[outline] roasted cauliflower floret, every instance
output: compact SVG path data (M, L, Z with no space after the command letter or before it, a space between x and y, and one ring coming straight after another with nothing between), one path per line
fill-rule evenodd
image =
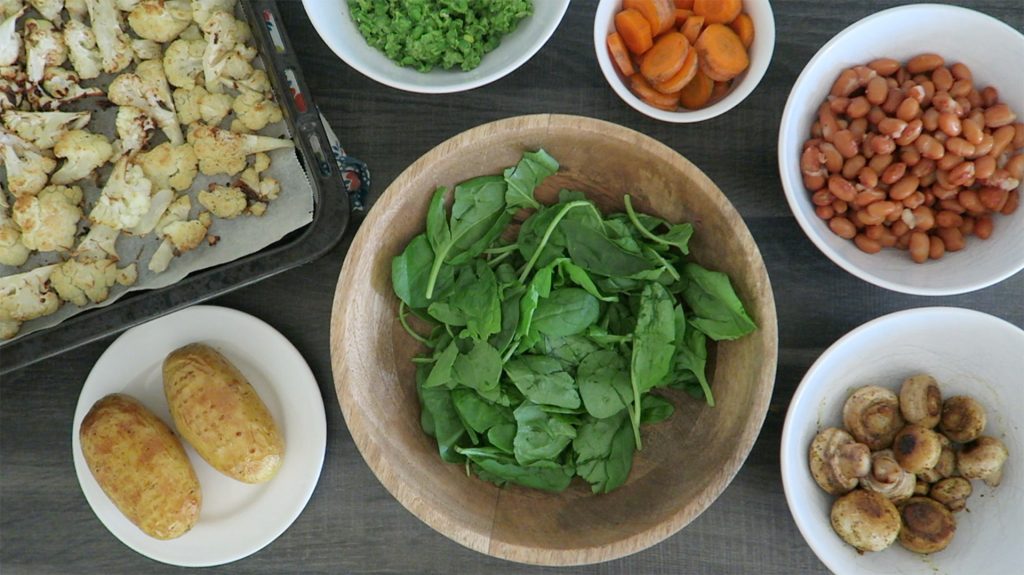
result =
M116 241L120 234L119 230L100 224L96 224L91 227L88 232L79 242L72 254L75 258L92 259L110 259L118 262L119 258L116 248Z
M133 228L139 224L141 220L150 210L152 201L152 183L145 177L141 167L129 161L127 157L122 157L116 164L103 188L102 193L88 216L92 224L102 224L114 229L121 230Z
M73 68L81 79L92 79L98 77L102 70L102 63L96 42L96 38L91 28L82 22L73 19L64 24L63 37L68 50L68 56Z
M86 0L92 26L101 58L104 72L115 73L119 72L131 64L133 57L133 52L129 36L123 31L120 13L113 0Z
M88 16L88 8L86 4L86 0L65 0L64 5L65 9L71 17L71 19L81 22Z
M41 149L53 148L57 141L69 131L83 128L89 121L91 116L90 112L28 112L11 110L3 113L2 118L4 124L7 129L14 132L20 137Z
M243 35L248 32L248 27L242 28L230 13L223 11L215 11L201 27L207 42L204 53L203 64L206 89L213 93L223 92L223 84L233 79L240 79L253 74L250 62L256 54L252 48L245 46Z
M260 216L264 214L268 203L279 196L281 189L279 181L270 177L261 177L261 173L268 169L270 164L270 157L264 153L260 153L253 156L253 164L244 170L240 175L236 185L246 193L250 203L248 210L251 215Z
M175 196L174 191L168 188L157 190L152 196L149 210L140 218L139 223L132 227L124 230L128 234L139 236L143 236L149 234L156 226Z
M96 169L108 162L113 154L113 148L104 135L92 133L84 130L73 130L66 133L59 139L54 147L54 155L66 161L51 178L51 182L55 184L69 184L87 177Z
M180 219L180 211L168 210L168 214L162 219L158 229L164 240L150 259L148 270L158 273L163 272L168 266L173 257L196 248L202 243L212 222L212 218L208 212L201 213L197 218L192 220Z
M221 123L230 112L233 104L233 99L230 95L222 93L218 94L210 94L201 84L191 89L178 88L174 92L173 96L179 121L183 124L189 124L200 121L208 125L215 126Z
M150 60L162 60L162 45L152 40L144 39L134 38L131 40L135 63Z
M24 9L20 9L7 17L0 25L0 66L10 66L16 63L18 58L21 46L21 37L16 29L17 19L24 13Z
M62 300L71 302L79 306L84 306L90 302L98 303L106 300L109 294L109 288L115 284L118 270L114 261L106 259L80 261L75 259L70 259L58 265L51 275L50 280L53 288Z
M10 207L6 199L6 193L0 187L0 264L10 266L19 266L25 263L31 251L21 242L21 231L11 218L9 214Z
M64 6L64 0L28 0L31 5L47 20L53 22L58 22L61 11Z
M49 174L56 166L56 162L52 159L42 155L39 150L19 137L4 130L0 130L0 147L7 175L7 181L10 193L16 198L25 195L33 195L40 191L46 184Z
M60 66L67 58L67 51L63 38L62 32L56 29L53 23L46 20L27 19L24 26L24 35L26 58L26 72L30 82L37 83L42 80L46 68L52 66Z
M147 145L151 138L156 126L152 119L140 109L133 106L120 106L117 113L115 124L119 139L121 153L130 157L135 155Z
M236 0L192 0L192 16L194 21L200 26L206 23L212 14L217 11L232 12Z
M21 323L56 312L60 304L59 296L51 290L49 278L56 265L48 265L25 272L0 278L0 338L9 339L16 335L20 327Z
M211 184L209 190L201 190L198 194L198 200L200 204L215 216L225 219L232 219L244 213L248 206L246 194L237 187L232 187L215 184Z
M142 0L135 7L128 16L128 21L132 29L142 38L158 42L167 42L176 38L192 21L192 9L188 0Z
M206 46L205 41L201 39L197 40L188 40L179 38L170 44L164 52L163 59L164 70L169 83L178 88L193 89L198 82L202 82L204 76L203 67L203 56Z
M265 71L261 69L254 69L251 74L243 78L230 80L228 84L237 91L242 92L247 90L260 93L268 97L272 94L272 88L269 79Z
M56 110L63 104L87 97L104 95L103 89L84 87L80 85L80 78L72 71L59 67L47 67L42 82L43 91L36 88L26 93L28 98L36 110Z
M263 129L269 124L279 122L283 119L281 108L274 102L266 98L262 92L243 90L234 100L232 108L237 117L247 129L255 131Z
M83 197L82 190L76 186L66 186L50 185L43 189L35 196L28 195L20 197L15 201L12 214L15 222L22 231L22 243L31 250L47 252L52 251L67 251L73 247L78 224L82 216L81 204Z
M188 137L199 160L199 170L206 175L226 174L235 175L244 169L248 155L284 148L291 148L295 145L289 140L249 134L240 134L197 123L190 126Z
M184 144L176 146L166 142L156 147L151 151L140 154L137 160L147 178L159 189L170 188L179 191L187 190L191 185L197 174L197 164L198 160L191 144Z
M122 268L119 268L115 280L118 284L126 287L133 285L137 282L138 276L137 266L134 262Z
M120 106L135 106L151 117L167 136L172 144L182 144L184 140L175 110L169 86L160 61L149 60L139 63L133 73L125 73L118 76L111 82L107 94L110 101Z

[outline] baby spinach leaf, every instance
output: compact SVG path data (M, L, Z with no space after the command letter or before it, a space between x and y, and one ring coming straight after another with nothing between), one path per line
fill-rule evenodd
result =
M435 253L440 253L448 247L452 239L451 231L448 224L448 218L445 206L445 197L447 193L447 188L439 185L436 189L428 208L426 224L426 234Z
M429 304L427 310L430 317L445 324L452 326L465 326L467 322L466 316L460 309L453 307L451 303L446 301L440 301Z
M513 211L520 208L531 208L536 209L540 207L533 194L535 188L546 178L554 174L559 168L559 163L542 148L534 152L526 152L518 164L505 170L503 175L507 186L505 201L509 209Z
M507 482L515 483L527 487L557 492L567 488L575 474L575 469L571 463L563 465L557 464L529 466L520 465L511 457L496 448L468 448L460 451L479 468L475 470L480 478L500 486Z
M577 381L584 406L590 415L599 419L611 417L626 408L632 401L630 378L625 358L618 352L607 348L593 352L584 358L577 371Z
M456 451L457 447L468 444L468 435L456 410L449 390L444 388L428 388L421 386L418 389L422 410L430 413L429 419L432 424L434 436L437 442L439 452L443 460L450 462L462 462L461 458ZM421 415L421 424L425 420Z
M540 253L536 256L534 265L542 269L564 253L566 244L564 233L557 226L548 232L550 226L559 213L559 209L552 207L542 207L522 223L517 239L517 248L521 256L526 260L531 260L540 248ZM541 247L544 236L547 235L547 240Z
M732 287L728 276L721 272L708 270L695 263L686 263L681 270L684 282L682 297L697 317L690 320L694 326L716 341L737 339L756 330L756 325L747 313Z
M657 243L678 248L683 255L689 255L688 243L694 231L692 224L688 223L669 225L669 231L660 236L653 233L654 227L648 227L649 221L642 221L640 216L644 214L637 214L633 209L630 196L626 195L624 199L628 217L635 227L644 237Z
M572 335L564 337L557 337L541 335L536 345L531 348L535 354L548 356L558 360L566 370L574 368L589 354L597 350L598 346L587 338L581 335Z
M456 185L451 213L451 232L454 244L450 261L453 265L460 265L476 257L494 241L506 227L512 216L505 211L505 192L507 187L502 176L481 176Z
M490 428L487 432L487 439L492 445L505 452L511 454L513 453L513 443L517 428L515 423L501 423Z
M587 199L585 194L579 191L562 188L558 193L558 203L567 203Z
M453 293L449 300L452 309L461 314L470 336L477 339L485 339L501 330L501 303L498 296L498 284L493 272L484 260L477 260L472 264L460 268ZM458 326L456 322L448 322Z
M589 482L594 493L606 493L611 491L625 483L631 470L634 451L636 447L629 420L621 410L617 415L604 419L588 419L580 427L576 437L573 441L573 449L576 453L576 472L584 479Z
M560 271L574 283L599 300L607 302L612 302L619 301L617 297L613 295L607 296L603 295L585 270L573 263L568 259L561 259L558 263Z
M502 360L497 351L487 343L482 341L474 341L471 349L468 353L457 355L452 370L455 381L461 385L476 390L482 398L494 402L499 401L500 397L499 379L502 371Z
M674 350L675 328L673 320L673 302L670 294L658 283L649 283L644 288L641 296L633 342L630 371L631 384L633 389L633 405L632 420L637 449L642 449L642 444L639 433L639 426L642 413L641 395L660 383L670 371Z
M517 431L513 442L515 459L521 465L528 465L540 461L556 459L576 435L576 430L562 415L547 413L539 406L527 400L514 410L517 427Z
M675 409L672 403L662 397L650 394L644 396L641 401L642 411L641 424L651 424L660 422L669 419L673 414Z
M560 204L556 207L551 209L555 210L549 221L544 227L544 231L541 235L536 247L531 250L527 263L519 277L520 281L525 281L533 267L538 262L551 238L558 230L558 225L564 220L573 221L598 228L602 225L599 213L593 203L588 201L574 201L566 204ZM585 208L577 212L585 215L581 218L571 219L567 217L576 208ZM521 251L529 249L521 247ZM561 254L560 249L555 255ZM532 241L532 238L527 238L527 241ZM537 227L536 231L541 230Z
M561 224L567 239L567 247L573 262L591 273L610 277L615 276L629 276L656 268L653 264L639 254L630 253L611 240L600 231L582 222L574 220L566 220Z
M423 385L426 388L446 387L450 389L456 384L453 374L452 369L458 355L458 349L455 343L451 342L437 358Z
M573 378L563 370L560 362L553 358L541 356L523 355L506 363L504 368L510 379L525 397L534 403L557 406L573 409L579 407L580 399Z
M692 373L698 382L708 405L714 407L715 401L706 376L706 366L707 356L706 343L707 339L704 333L696 329L688 329L682 338L681 345L677 346L674 360L673 373L678 374L688 371ZM677 376L677 380L683 379Z
M494 426L514 422L511 409L497 405L482 398L473 390L461 387L452 390L452 398L454 405L462 420L471 429L479 433L485 433Z
M431 273L431 265L434 259L434 253L425 234L419 234L409 243L401 254L392 260L392 283L396 295L412 309L421 309L427 307L431 301L425 294L424 290ZM452 282L454 274L448 265L439 270L439 283Z
M489 339L489 343L501 354L505 352L512 341L519 321L520 299L523 291L521 288L507 291L501 303L501 329Z
M549 297L540 300L532 318L532 326L539 332L547 335L558 336L566 336L580 333L597 321L600 311L600 306L597 299L580 288L562 288L551 292Z

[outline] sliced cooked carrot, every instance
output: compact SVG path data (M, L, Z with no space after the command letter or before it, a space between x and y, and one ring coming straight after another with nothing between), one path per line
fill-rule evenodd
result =
M677 32L668 32L658 37L653 46L643 57L640 63L640 70L644 77L652 83L665 81L673 76L682 68L691 46L684 36Z
M731 81L725 82L719 82L715 81L713 85L710 98L707 103L709 105L716 102L725 96L731 89Z
M654 37L668 30L673 26L675 17L674 8L671 0L623 0L623 8L637 10L649 21Z
M699 109L707 103L711 96L713 88L713 81L703 74L699 69L693 78L681 91L679 97L679 101L682 106L688 109Z
M684 23L680 30L691 44L694 44L697 40L700 34L705 21L703 16L691 15Z
M673 111L677 109L680 95L679 93L671 94L663 94L654 89L641 74L635 74L631 79L631 87L634 93L647 103L658 108Z
M641 55L653 46L653 38L650 24L641 13L635 10L627 9L617 13L614 20L616 29L629 51L636 55Z
M687 9L680 9L676 8L675 11L675 25L677 28L681 28L689 17L693 15L692 11Z
M693 9L694 13L705 17L705 21L709 24L719 23L722 24L727 24L733 21L742 11L742 0L694 0Z
M692 10L694 4L694 0L674 0L674 4L677 9L683 9Z
M732 29L722 24L710 24L703 31L694 46L698 52L701 69L707 76L716 81L728 81L740 74L749 66L749 57L740 39Z
M652 82L652 86L658 91L665 94L677 93L685 87L694 77L699 67L696 50L692 49L688 51L684 64L676 74L663 82Z
M617 32L614 32L607 37L607 47L612 60L622 75L627 77L633 75L635 71L630 55L621 37Z
M751 18L747 13L742 13L730 23L730 27L736 32L745 48L749 49L754 39L754 26Z

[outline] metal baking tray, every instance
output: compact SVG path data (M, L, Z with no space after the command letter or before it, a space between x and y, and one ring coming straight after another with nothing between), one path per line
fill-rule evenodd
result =
M255 41L296 146L300 162L304 165L314 193L314 210L312 222L265 249L230 262L195 272L167 287L130 293L112 304L75 315L52 327L34 332L0 345L0 374L4 374L116 333L168 313L215 297L317 259L339 242L348 228L350 221L361 213L370 183L369 174L364 164L331 144L323 119L312 100L274 0L239 0L240 9L252 30Z

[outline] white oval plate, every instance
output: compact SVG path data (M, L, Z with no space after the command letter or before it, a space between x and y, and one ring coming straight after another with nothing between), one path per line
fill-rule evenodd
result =
M309 366L290 342L272 327L257 318L235 310L213 306L193 306L125 331L99 358L85 382L76 409L72 433L72 446L76 472L82 489L95 514L113 535L142 555L167 564L191 567L220 565L246 557L272 542L294 522L311 497L320 475L326 447L326 425L323 399ZM170 351L192 342L203 342L220 351L242 371L269 409L285 439L285 458L277 475L265 484L249 485L225 476L208 465L188 444L184 446L200 481L203 496L199 520L190 531L177 539L164 541L151 538L125 518L100 488L82 456L78 430L85 415L94 403L110 393L125 393L139 400L174 429L163 392L162 362Z

